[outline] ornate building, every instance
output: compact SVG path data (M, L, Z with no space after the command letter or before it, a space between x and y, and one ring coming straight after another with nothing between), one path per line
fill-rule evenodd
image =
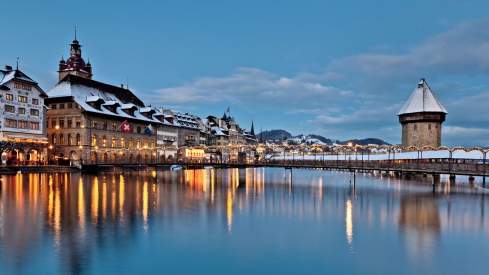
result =
M415 146L419 147L424 146L438 147L441 145L442 125L446 117L447 111L435 96L425 80L426 79L421 79L417 86L407 101L398 114L399 120L402 126L402 146Z
M5 66L5 70L0 70L0 108L1 112L0 123L1 154L2 164L36 164L43 162L47 159L47 139L44 125L45 109L44 101L46 97L46 93L39 87L38 83L17 68L15 70L10 66Z
M160 158L157 148L157 130L165 122L164 115L154 108L145 106L143 102L126 87L120 87L92 80L92 69L89 63L85 63L82 57L80 43L75 39L71 44L70 57L67 61L61 60L59 67L59 81L48 93L49 98L45 101L49 108L47 112L47 127L50 153L53 159L85 164L112 163L128 163L141 164L155 162Z

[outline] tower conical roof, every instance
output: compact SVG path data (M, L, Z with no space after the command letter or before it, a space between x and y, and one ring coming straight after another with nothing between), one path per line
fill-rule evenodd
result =
M432 112L447 113L447 110L445 108L438 100L435 96L425 80L426 79L421 79L417 86L411 95L408 100L401 109L398 114L399 115L414 113L427 112Z

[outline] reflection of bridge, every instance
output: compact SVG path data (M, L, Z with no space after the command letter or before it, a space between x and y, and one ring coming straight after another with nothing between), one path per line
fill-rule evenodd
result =
M476 159L430 158L432 159L412 159L378 160L343 160L339 159L335 160L274 160L258 161L236 162L208 162L210 161L198 162L164 163L152 164L147 164L143 166L162 167L174 164L178 164L186 168L202 168L206 166L211 166L225 168L267 167L301 168L312 169L335 169L357 171L373 171L407 173L418 173L438 175L442 174L476 176L489 176L489 165ZM137 165L111 164L105 164L96 166L86 166L85 169L96 169L116 167L123 167L127 168L132 167L142 167Z

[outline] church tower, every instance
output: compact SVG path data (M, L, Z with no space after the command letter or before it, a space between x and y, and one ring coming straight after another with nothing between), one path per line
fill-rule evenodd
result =
M419 147L426 146L437 147L441 146L442 124L445 120L447 111L435 96L425 79L421 79L417 86L409 98L398 114L399 120L402 126L402 146L415 146Z
M70 46L70 57L66 61L62 58L59 63L59 71L58 69L59 76L59 80L63 79L66 75L71 74L90 79L92 78L92 68L90 62L86 63L85 62L82 57L82 53L81 48L82 47L77 39L75 30L75 37Z

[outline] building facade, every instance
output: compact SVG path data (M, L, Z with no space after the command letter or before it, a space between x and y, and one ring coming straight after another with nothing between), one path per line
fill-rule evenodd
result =
M0 127L0 138L2 145L1 159L3 164L39 164L44 163L47 159L47 141L44 120L46 111L44 101L47 95L34 80L18 69L14 69L10 66L5 66L5 69L0 70L0 108L1 112Z
M407 147L411 146L422 147L424 146L437 147L441 146L442 142L442 124L445 120L447 112L441 103L437 99L425 80L421 79L417 86L407 101L398 114L399 120L402 126L402 145Z
M55 161L66 161L77 164L129 163L136 164L154 163L158 161L157 136L158 129L163 126L163 117L156 109L145 106L143 102L127 88L116 86L93 80L90 66L84 62L81 53L81 46L76 39L71 44L70 59L60 62L59 73L59 81L48 93L49 98L45 101L48 108L46 121L51 159Z

